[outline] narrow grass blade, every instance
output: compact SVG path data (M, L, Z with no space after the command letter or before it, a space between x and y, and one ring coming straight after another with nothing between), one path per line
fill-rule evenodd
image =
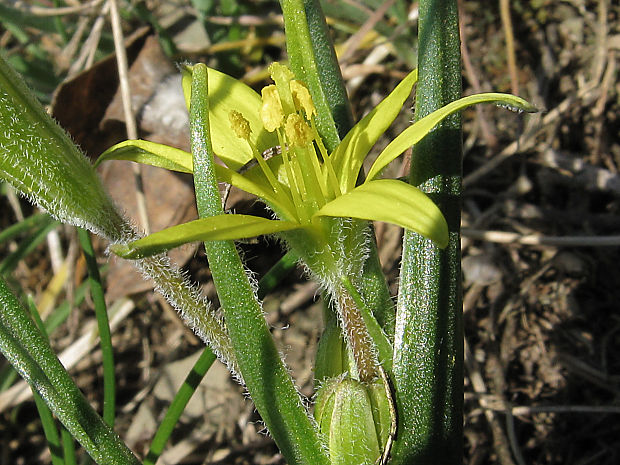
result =
M296 253L292 251L288 251L260 280L258 284L258 298L262 299L278 285L291 271L296 265L299 258Z
M155 465L185 408L207 372L215 360L216 357L210 349L206 347L196 362L172 401L151 443L149 451L143 465Z
M60 437L51 411L43 399L35 389L31 388L33 392L33 396L47 442L51 457L52 465L64 465L63 455L60 443ZM39 330L47 338L43 322L40 317L32 298L28 297L28 303L30 312Z
M113 350L108 315L101 278L95 256L93 245L88 231L78 228L78 237L83 251L87 266L89 276L90 292L93 300L95 312L99 333L102 354L103 376L103 420L113 428L115 417L116 398L115 379L115 370Z
M13 271L19 262L35 250L37 246L43 242L48 233L59 225L58 221L54 221L46 224L45 223L36 230L33 235L23 240L15 251L8 255L0 264L0 276L4 276Z
M140 463L127 447L114 432L97 414L89 404L57 358L44 337L30 318L27 311L21 306L4 281L0 279L0 349L9 362L18 370L20 374L42 397L53 412L97 463L113 465L128 465Z
M21 221L13 224L9 226L0 232L0 243L6 242L15 238L38 227L51 223L54 221L49 215L41 213L36 213Z

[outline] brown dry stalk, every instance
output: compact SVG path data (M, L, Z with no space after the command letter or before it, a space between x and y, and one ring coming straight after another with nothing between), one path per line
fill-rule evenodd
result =
M378 377L376 358L373 348L372 341L369 335L361 313L354 300L346 289L341 287L339 294L339 309L344 333L355 361L360 381L365 382L370 382Z

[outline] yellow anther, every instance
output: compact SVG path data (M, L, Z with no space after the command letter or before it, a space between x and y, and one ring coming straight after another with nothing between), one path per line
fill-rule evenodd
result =
M250 137L251 130L249 122L241 113L235 110L231 110L229 113L229 119L230 125L233 131L234 131L238 138L243 139L249 141Z
M306 117L310 120L312 116L317 114L316 110L311 97L308 89L301 81L297 80L292 80L290 83L290 87L296 107L304 110Z
M287 117L285 125L285 133L288 141L291 146L295 146L304 147L313 141L313 131L299 114L293 113Z
M264 126L267 131L272 132L281 127L285 116L275 85L270 85L263 88L261 92L262 98L262 106L260 112L260 116Z

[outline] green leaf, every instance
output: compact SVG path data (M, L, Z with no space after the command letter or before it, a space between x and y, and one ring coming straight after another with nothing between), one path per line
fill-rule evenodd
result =
M264 129L259 113L262 103L261 97L252 89L242 82L216 70L208 68L209 113L211 140L214 153L231 169L237 170L253 158L252 150L246 141L238 138L230 126L229 119L229 113L233 110L240 112L249 122L251 130L250 139L260 153L270 148L278 145L277 134L268 132ZM183 88L188 109L192 78L191 67L187 67L182 70L183 74Z
M113 241L119 241L130 233L131 227L123 218L105 192L102 184L91 164L57 123L53 121L23 82L21 78L0 55L0 132L0 178L6 181L61 221L84 227Z
M350 192L331 201L318 211L315 216L351 217L362 219L389 222L414 231L434 241L440 247L445 247L448 242L448 226L440 210L428 196L418 189L401 181L390 179L383 179L362 184Z
M113 160L126 160L186 173L192 173L193 169L192 154L186 151L165 145L143 140L126 140L111 147L101 154L95 164L97 166L104 161Z
M157 232L137 241L124 245L115 245L111 247L112 251L123 258L132 259L142 258L160 253L190 242L205 241L231 240L249 238L256 236L301 228L302 226L298 223L286 221L274 220L248 215L224 214L200 219L179 225Z
M149 451L142 465L153 465L157 462L187 405L199 386L207 372L214 362L216 357L209 347L205 347L199 357L194 364L191 370L187 375L183 383L177 391L172 401L151 442Z
M539 110L535 107L523 99L509 94L495 93L483 93L462 98L444 106L418 121L405 130L385 148L374 163L369 172L367 178L367 182L378 176L381 171L393 160L410 147L418 142L430 132L439 123L449 115L473 105L483 103L493 103L516 111L535 112Z
M319 0L280 0L283 13L287 47L291 68L297 78L305 83L309 90L317 110L316 125L325 145L332 152L353 124L352 112L331 38Z
M19 373L41 396L52 411L97 463L103 463L113 465L139 465L139 461L111 428L98 416L58 359L45 338L28 315L27 311L9 289L4 280L0 279L0 351Z
M333 167L338 176L342 192L348 192L355 186L363 161L372 147L392 123L401 110L403 105L410 94L417 80L417 70L414 70L376 107L358 123L354 126L330 157Z

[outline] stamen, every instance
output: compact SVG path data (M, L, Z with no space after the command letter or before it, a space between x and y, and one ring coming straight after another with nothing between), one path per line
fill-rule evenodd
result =
M261 92L262 98L262 105L260 111L260 116L264 127L267 131L272 132L281 127L284 120L285 114L276 88L274 85L270 85L263 88Z
M237 137L244 140L249 141L250 139L251 130L249 122L241 113L235 110L231 110L229 113L229 120L231 128L235 133Z
M297 80L292 80L290 83L290 87L294 102L297 109L303 109L307 120L311 120L313 115L317 115L316 109L314 105L308 89L301 81Z
M296 210L299 221L303 223L309 223L309 217L306 213L303 201L300 194L299 184L293 172L293 168L291 165L291 160L289 159L288 150L282 130L278 130L277 133L280 146L282 150L281 157L282 155L283 162L288 180L294 206Z
M279 182L270 168L262 156L258 151L254 143L250 139L251 130L249 122L241 113L235 110L231 110L229 113L229 119L231 127L237 136L238 137L245 140L250 147L255 158L273 190L277 194L282 191L279 187Z
M311 129L305 122L301 116L296 113L288 115L284 127L286 136L289 142L290 146L305 147L313 140L313 134Z

